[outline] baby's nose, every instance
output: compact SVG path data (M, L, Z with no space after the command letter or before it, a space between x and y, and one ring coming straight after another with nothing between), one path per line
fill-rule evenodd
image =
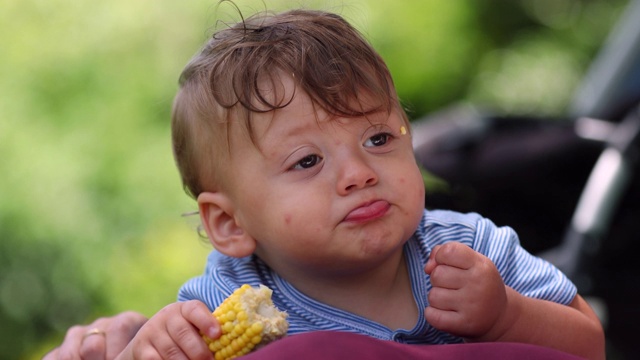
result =
M364 158L356 155L351 155L342 161L340 169L340 173L338 179L338 192L345 195L355 190L374 185L378 182L378 176L375 171Z

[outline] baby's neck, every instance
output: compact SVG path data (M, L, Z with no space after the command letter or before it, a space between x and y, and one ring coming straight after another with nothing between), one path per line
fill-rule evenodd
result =
M392 259L383 266L360 276L348 277L337 279L306 281L299 284L293 283L300 291L313 298L324 303L369 319L393 329L412 329L417 321L418 311L411 287L411 281L404 256L401 251L397 259Z

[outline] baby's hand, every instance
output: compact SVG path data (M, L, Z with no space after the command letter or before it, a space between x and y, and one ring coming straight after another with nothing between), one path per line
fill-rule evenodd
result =
M434 247L425 268L425 272L430 275L432 287L428 295L429 306L425 310L425 318L431 325L440 330L472 340L489 340L498 336L495 332L499 330L497 325L503 316L507 305L507 291L503 281L496 267L490 259L463 244L454 242Z
M165 307L147 321L117 359L213 359L212 355L200 333L204 334L213 339L220 337L220 330L218 322L212 315L209 309L200 301L193 300L191 301L174 303Z

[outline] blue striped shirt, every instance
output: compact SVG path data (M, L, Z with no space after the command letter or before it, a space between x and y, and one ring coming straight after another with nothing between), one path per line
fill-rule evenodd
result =
M489 220L473 213L467 214L439 210L425 211L420 224L414 235L404 246L413 292L420 313L414 329L392 329L362 317L319 302L301 293L275 273L257 257L231 258L214 251L209 256L204 274L190 280L181 287L178 297L179 301L194 299L202 301L211 309L215 308L229 295L242 284L264 284L273 289L273 300L276 306L289 314L289 334L320 330L332 330L359 333L381 339L407 343L427 343L432 344L461 343L462 339L434 328L425 321L423 310L428 306L427 295L431 287L429 276L425 274L424 267L432 248L437 245L455 241L465 244L491 259L507 285L526 296L566 304L570 303L577 293L576 287L562 273L549 263L528 253L520 246L518 237L510 227L498 227Z

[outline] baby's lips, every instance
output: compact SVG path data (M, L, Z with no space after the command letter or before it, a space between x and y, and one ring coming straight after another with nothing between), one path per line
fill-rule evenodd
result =
M364 204L354 209L345 217L345 221L350 222L364 222L373 220L381 217L385 215L390 207L390 205L387 201L381 200L377 200L372 202Z

